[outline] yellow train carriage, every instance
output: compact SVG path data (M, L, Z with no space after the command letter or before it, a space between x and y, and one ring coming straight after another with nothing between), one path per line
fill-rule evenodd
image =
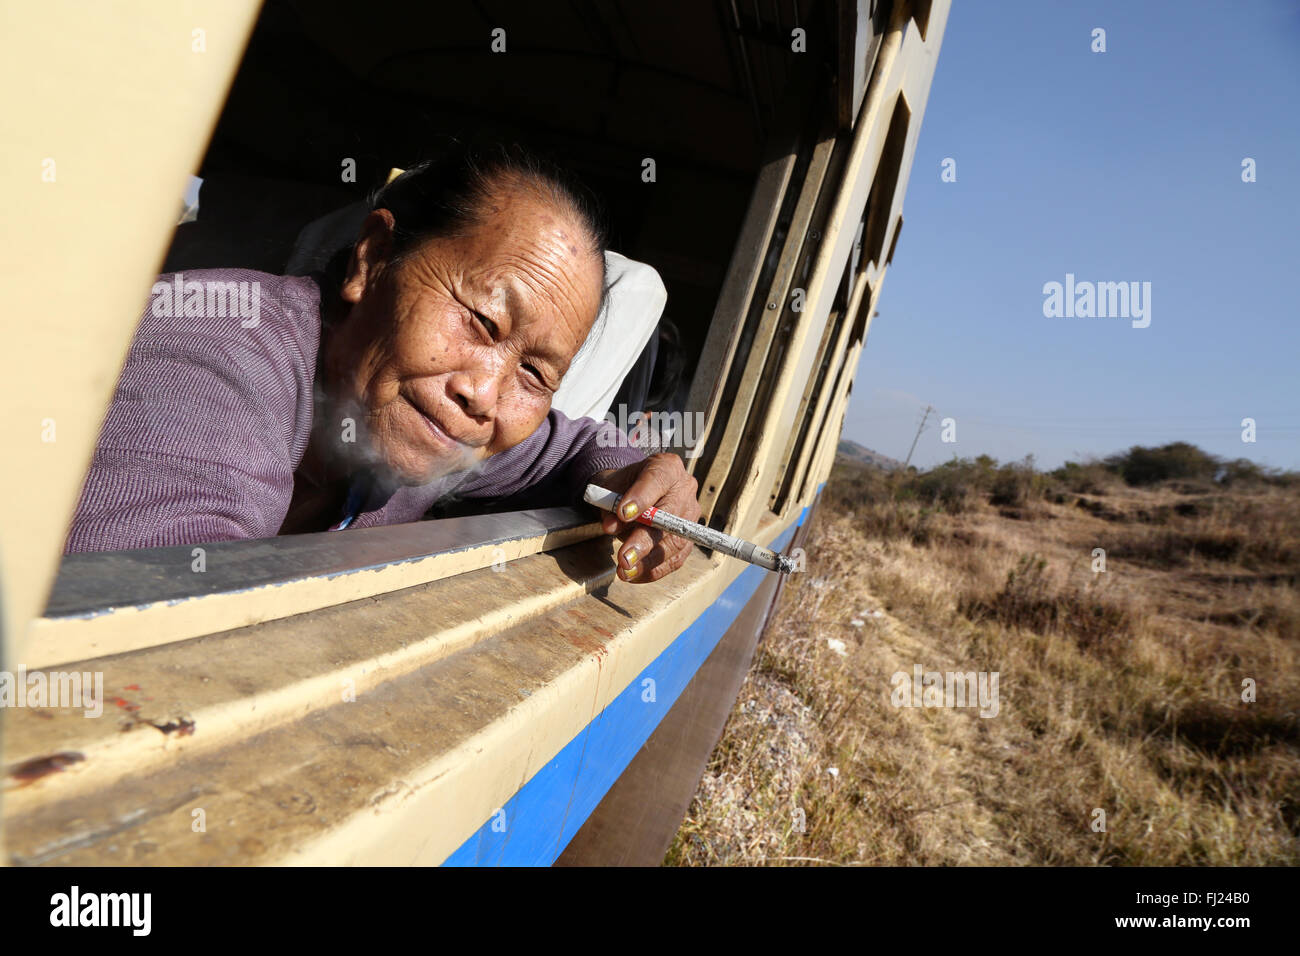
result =
M901 205L949 5L943 0L493 4L490 23L481 5L293 0L95 4L11 4L3 33L7 107L3 292L12 361L4 389L5 494L0 499L4 669L11 674L103 675L102 718L65 708L4 707L3 854L9 864L656 864L663 856L720 733L781 585L777 575L698 549L678 572L651 586L616 581L610 546L590 511L574 508L455 515L399 526L208 545L199 574L190 547L61 556L62 544L108 401L147 292L164 264L236 252L249 267L275 270L305 224L409 162L428 130L519 132L567 157L612 209L615 248L660 272L681 362L681 388L647 411L699 415L698 435L677 433L709 525L796 555L836 447L854 371L902 224ZM203 177L196 231L177 226L176 203L191 172Z

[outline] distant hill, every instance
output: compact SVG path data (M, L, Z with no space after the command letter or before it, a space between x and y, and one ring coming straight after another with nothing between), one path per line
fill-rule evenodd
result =
M902 468L902 462L874 451L851 440L841 439L838 444L837 451L837 457L858 463L873 466L889 471L896 470Z

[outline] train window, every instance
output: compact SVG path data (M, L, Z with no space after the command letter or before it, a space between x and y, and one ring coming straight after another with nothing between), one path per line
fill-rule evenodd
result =
M669 300L655 340L639 362L640 389L625 380L607 415L619 425L643 413L680 423L674 447L696 468L708 436L729 436L730 445L704 459L725 468L748 439L727 395L752 384L752 370L778 366L791 330L789 298L807 279L818 244L809 222L824 223L842 157L824 133L811 137L799 109L832 51L790 57L787 38L794 27L827 28L809 4L736 10L730 22L694 17L689 32L630 7L605 31L601 13L569 11L538 19L523 2L492 11L510 27L503 56L490 43L495 24L477 7L442 9L389 1L386 14L358 23L344 4L270 0L262 8L160 269L167 274L231 266L277 274L307 274L330 258L319 240L378 186L451 135L523 140L566 162L604 200L614 249L656 268ZM119 622L168 619L151 631L174 640L307 611L326 601L318 581L332 579L331 601L366 593L338 587L339 576L393 565L402 571L353 576L378 593L572 543L597 532L578 509L450 500L438 502L427 515L446 525L412 540L401 527L223 543L200 549L153 549L67 556L38 629L45 645L130 649L144 631ZM773 317L752 294L762 288L785 305ZM702 51L722 49L736 58L728 67ZM206 561L220 573L193 574L195 560ZM544 53L550 65L542 76L532 66ZM768 395L759 387L750 400L760 409ZM98 635L131 630L124 642ZM674 52L648 59L640 49ZM500 518L504 526L461 519ZM123 589L104 582L146 582Z
M818 450L826 412L848 358L849 335L858 309L862 308L867 287L865 277L859 268L859 256L851 256L837 291L830 317L824 329L812 375L804 392L796 418L800 426L788 436L781 466L769 502L769 509L777 515L785 514L794 492L802 487L802 479Z
M666 288L668 304L658 329L617 394L607 416L623 425L643 413L688 423L675 437L700 444L706 409L695 404L691 386L717 372L710 341L733 250L774 130L791 105L792 90L808 90L822 68L818 55L790 56L788 34L797 25L818 28L809 2L734 11L731 21L691 15L689 27L633 6L617 11L565 9L539 16L529 3L444 8L390 1L361 24L343 4L269 0L263 7L200 167L202 201L176 229L161 270L172 274L223 266L299 275L327 260L303 241L387 179L390 168L407 166L452 136L522 140L563 161L604 201L614 250L654 267ZM436 513L454 517L472 506L452 501ZM500 48L493 39L498 20L506 27ZM549 68L538 74L534 64L544 54Z
M820 342L792 420L786 424L769 506L780 514L815 448L840 346L860 278L859 261L880 263L911 112L899 92L848 266L815 332L802 310L852 142L853 132L800 110L801 97L833 55L845 67L843 46L823 52L826 62L785 55L784 36L793 23L816 24L797 3L789 12L736 12L731 24L702 20L695 41L703 49L720 45L736 52L745 68L727 73L685 53L669 67L639 59L629 46L608 36L539 23L519 6L513 57L471 40L494 29L475 8L436 12L405 3L358 29L341 9L272 0L264 6L199 170L202 203L188 202L163 264L166 272L233 266L279 273L304 270L303 238L448 133L508 138L517 133L568 161L606 202L615 248L655 266L668 292L668 308L639 362L640 382L624 381L607 416L622 425L647 414L691 426L673 428L676 445L699 480L704 517L716 527L733 527L748 504L748 479L767 429L793 341L810 333ZM857 105L879 57L891 4L872 4L844 33L860 48L851 60ZM445 519L481 513L516 513L517 503L438 502L426 516ZM570 37L571 55L540 79L531 73L531 57L560 35ZM468 90L451 82L472 64L489 69L481 89ZM630 13L648 37L670 26ZM307 111L284 113L286 103L312 104ZM59 580L66 583L79 565L74 561ZM850 5L839 4L840 27ZM340 70L356 82L339 83Z
M714 383L728 416L710 435L704 453L708 466L700 491L700 502L711 525L726 528L735 521L737 497L745 486L748 469L744 463L752 458L763 429L759 424L772 406L771 388L781 379L777 373L786 358L785 347L798 326L804 308L806 271L822 247L820 240L835 194L848 137L823 128L817 137L809 136L794 155L797 164L781 206L780 218L774 230L738 338L737 353L744 359L733 363L725 380Z
M868 202L870 213L868 217L866 231L866 257L879 267L885 264L884 252L887 232L892 222L890 217L893 209L895 189L897 185L910 125L911 111L904 96L900 93L895 102L890 119L887 133Z

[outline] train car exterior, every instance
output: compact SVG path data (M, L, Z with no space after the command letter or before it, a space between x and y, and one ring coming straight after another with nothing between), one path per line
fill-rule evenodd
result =
M59 48L55 88L26 98L11 125L25 137L2 161L56 165L57 179L15 196L17 229L3 239L10 264L7 326L22 358L6 381L6 447L14 450L0 507L6 671L103 681L100 720L71 708L5 707L4 859L11 864L567 865L659 863L720 734L782 585L778 575L697 549L681 569L655 585L634 586L615 579L611 545L589 511L568 507L454 517L400 526L185 547L62 556L59 549L136 316L169 242L184 176L197 166L259 13L257 2L186 3L86 9ZM947 14L947 0L860 0L827 4L819 21L758 4L749 20L731 3L677 5L736 26L727 40L753 91L760 82L758 45L800 47L800 22L830 24L834 82L791 92L792 111L764 123L762 153L695 369L686 408L703 412L703 432L688 456L707 524L817 564L801 547L839 438L852 381L902 225L902 205ZM17 11L18 32L50 29L60 3ZM113 111L75 90L117 76ZM5 64L15 78L36 67L37 50L14 49Z

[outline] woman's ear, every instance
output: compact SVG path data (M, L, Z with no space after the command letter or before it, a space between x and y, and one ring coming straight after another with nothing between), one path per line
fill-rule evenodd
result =
M341 299L350 304L357 304L363 296L367 285L391 257L393 245L393 233L395 221L391 211L382 208L370 212L362 224L358 238L349 260L346 274L340 289Z

